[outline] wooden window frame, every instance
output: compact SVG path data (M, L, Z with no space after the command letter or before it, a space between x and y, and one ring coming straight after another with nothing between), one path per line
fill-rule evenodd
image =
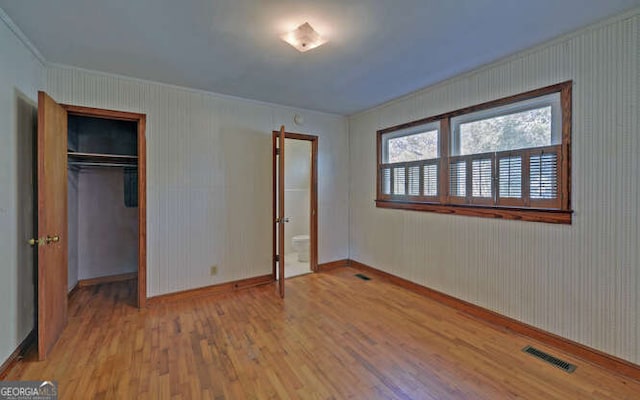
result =
M571 166L572 80L561 83L437 115L383 129L377 131L376 207L504 219L563 224L571 224L572 219L571 198ZM452 128L451 118L521 102L556 93L560 94L560 126L561 143L549 146L460 156L451 154ZM383 164L383 135L432 123L439 122L439 155L438 159L388 164ZM530 158L542 152L557 154L557 199L531 199L529 194ZM499 198L499 160L509 157L521 157L522 179L522 198ZM472 159L492 159L493 176L492 187L493 198L473 198L469 195L472 188L470 175ZM408 171L411 166L420 166L420 175L425 165L437 164L438 176L438 196L424 196L422 178L420 182L420 196L408 196ZM449 196L449 167L451 162L457 160L466 160L466 198ZM406 179L405 195L383 194L382 170L390 168L392 189L393 187L393 168L404 167Z

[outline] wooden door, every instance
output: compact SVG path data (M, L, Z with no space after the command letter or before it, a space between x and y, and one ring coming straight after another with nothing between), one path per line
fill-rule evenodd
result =
M285 216L285 196L284 192L285 168L285 157L284 153L285 143L285 127L282 125L280 131L273 131L273 237L273 279L278 278L279 293L284 299L285 289L284 285L285 269L285 257L284 253L285 235L285 223L289 221Z
M285 224L287 221L285 215L285 130L284 125L282 125L278 135L278 190L278 247L279 289L280 296L284 299L285 293Z
M38 295L37 300L38 318L37 322L38 336L38 356L40 360L45 359L59 338L67 323L67 259L68 253L67 222L67 111L44 92L38 92L37 172L37 196L38 250L37 267L38 271L37 288Z

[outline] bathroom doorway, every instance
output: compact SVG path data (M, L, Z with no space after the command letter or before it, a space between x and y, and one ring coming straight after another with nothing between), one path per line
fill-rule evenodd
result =
M284 266L284 277L288 278L313 272L317 270L317 155L318 137L316 136L285 132L284 151L286 158L282 175L279 171L280 164L276 162L279 154L278 143L278 132L274 132L274 177L273 181L274 197L274 221L277 220L276 211L280 203L278 188L278 175L283 177L284 188L283 197L285 222L284 237L284 257L277 257L279 247L277 231L278 224L274 223L273 247L274 253L273 274L275 279L279 279L279 269L275 267L282 258Z

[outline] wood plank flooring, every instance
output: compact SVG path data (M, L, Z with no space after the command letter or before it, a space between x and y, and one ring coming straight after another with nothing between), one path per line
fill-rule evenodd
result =
M524 337L498 329L399 287L375 278L367 282L355 277L356 269L342 268L323 273L301 276L287 281L287 299L278 298L275 284L228 294L195 299L139 310L134 307L135 281L112 283L79 289L70 300L69 325L46 361L36 362L33 351L10 372L7 380L58 380L61 399L460 399L638 399L640 394L640 383L606 371ZM576 373L569 374L520 351L528 343L578 365Z

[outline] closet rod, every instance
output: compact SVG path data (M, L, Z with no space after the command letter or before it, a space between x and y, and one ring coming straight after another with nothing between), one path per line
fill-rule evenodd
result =
M93 162L68 162L69 167L70 166L83 166L106 167L118 167L137 168L136 164L115 163Z

